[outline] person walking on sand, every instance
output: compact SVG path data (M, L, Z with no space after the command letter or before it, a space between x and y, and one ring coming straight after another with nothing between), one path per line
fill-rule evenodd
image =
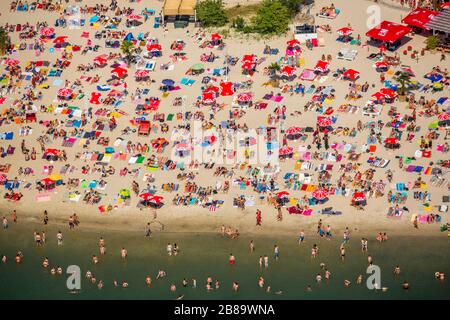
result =
M416 216L413 221L413 225L415 229L418 229L418 220L417 216Z
M256 216L256 226L261 226L262 224L261 225L262 219L261 214L261 210L257 209Z
M5 228L5 231L8 227L8 221L6 217L4 215L2 223L3 227L4 230Z
M17 223L17 215L16 210L13 210L12 217L14 223Z
M299 244L303 243L305 238L304 230L301 230L299 237L299 241L298 239Z

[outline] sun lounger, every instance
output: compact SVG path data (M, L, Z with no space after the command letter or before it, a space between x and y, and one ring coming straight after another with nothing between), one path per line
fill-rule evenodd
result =
M349 61L353 61L356 57L358 53L359 52L355 49L352 49L344 48L340 50L337 56L338 59L348 60Z

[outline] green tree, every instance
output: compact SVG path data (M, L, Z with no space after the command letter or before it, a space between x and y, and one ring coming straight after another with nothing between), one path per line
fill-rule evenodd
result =
M268 35L273 35L282 33L286 31L288 27L290 16L287 8L278 0L265 0L261 6L258 10L256 16L252 20L253 26L255 31L261 34Z
M11 44L11 40L9 35L7 31L2 27L0 27L0 55L5 55L5 54L7 50L10 46Z
M225 12L222 0L205 0L200 2L196 6L196 10L198 19L202 22L205 27L222 27L228 22L228 18Z
M280 0L280 1L288 10L291 17L293 17L298 13L300 12L300 6L303 2L303 0Z
M395 78L395 79L400 85L400 95L404 96L405 95L407 90L407 86L411 83L411 76L409 73L401 71Z
M132 55L134 51L134 44L133 42L128 40L124 40L121 45L120 48L122 53L124 54L127 61L129 63L131 59Z
M244 18L240 16L235 17L232 22L232 27L234 28L238 31L242 31L246 25L245 22Z
M427 49L434 50L439 44L439 39L435 36L430 36L426 39L426 43Z

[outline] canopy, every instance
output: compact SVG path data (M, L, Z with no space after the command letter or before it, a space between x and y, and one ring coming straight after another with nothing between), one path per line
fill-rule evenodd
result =
M384 42L393 43L399 40L412 31L409 27L399 24L392 22L387 21L383 21L376 27L370 30L366 34L366 36Z
M207 93L203 93L202 97L202 101L205 103L213 103L215 100L215 96L213 92L205 92Z
M107 63L107 59L105 57L101 56L97 56L94 60L94 64L102 66L100 65L103 65Z
M449 6L447 2L442 10L438 13L427 23L426 23L425 27L429 29L450 33L450 4Z
M356 192L353 194L352 201L365 201L366 199L365 194L362 192Z
M276 195L278 198L281 198L289 196L289 192L287 191L279 191L281 192L277 192Z
M287 41L287 46L290 47L300 46L301 44L299 40L295 39Z
M380 92L377 92L373 94L372 93L371 98L374 98L371 100L378 101L379 101L383 99L384 97L385 99L385 95Z
M428 28L424 26L433 19L438 13L437 11L434 11L422 8L416 8L415 10L410 13L404 18L403 17L402 22L412 27L416 27L422 29L428 29Z
M163 15L166 16L174 16L178 15L178 10L182 1L183 0L165 0L163 7Z
M396 97L397 95L396 91L393 90L388 88L382 88L379 92L385 96L387 98L392 99Z
M127 69L121 67L118 67L114 68L111 72L111 74L117 76L119 78L121 78L127 74Z
M195 15L195 9L197 1L198 0L182 0L178 10L178 14L180 15L193 16Z
M52 185L56 182L54 181L53 180L49 178L44 178L46 179L42 179L41 182L42 184L47 186Z
M60 36L56 38L53 41L53 43L58 44L62 44L66 43L66 40L67 36Z
M256 57L254 54L250 54L248 55L244 55L242 61L243 64L247 62L253 63Z
M379 61L375 63L375 67L379 69L382 68L388 68L388 63L384 61Z

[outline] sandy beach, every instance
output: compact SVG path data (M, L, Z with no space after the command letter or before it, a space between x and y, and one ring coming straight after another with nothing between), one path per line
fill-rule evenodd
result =
M384 180L386 184L385 194L377 198L368 198L363 211L350 206L351 196L332 195L326 203L312 206L313 214L309 216L290 214L283 208L283 221L277 221L277 211L250 188L244 190L232 185L227 193L219 192L213 197L225 202L213 212L199 206L174 206L171 199L178 193L183 195L184 181L176 181L180 170L152 171L158 195L163 196L165 205L160 209L139 210L136 206L141 199L132 193L129 205L125 206L113 202L121 188L131 189L132 180L138 181L141 190L147 183L142 181L146 166L113 159L108 165L115 167L116 173L105 178L107 184L100 203L93 205L68 200L66 186L59 186L53 191L40 193L49 195L50 201L36 202L39 193L34 183L46 177L43 168L51 163L43 159L37 139L48 130L38 121L71 120L64 116L37 111L37 122L25 124L32 128L32 135L19 137L19 125L4 123L0 128L1 132L15 132L13 141L0 141L5 148L10 144L16 148L15 153L0 160L0 164L11 164L7 177L12 180L15 176L22 181L20 185L33 184L29 189L19 188L24 196L19 202L8 201L2 197L6 191L2 187L0 203L1 214L10 217L12 210L16 210L19 222L42 221L44 209L48 211L51 224L66 225L70 215L77 213L84 228L132 230L143 230L147 222L155 219L165 225L166 232L215 232L223 224L237 228L241 234L279 234L296 236L301 229L313 233L319 219L326 225L331 225L336 233L348 227L362 234L375 234L379 232L412 235L440 234L439 225L449 222L448 213L443 213L441 223L421 223L418 230L413 228L411 218L415 214L423 214L423 202L413 198L413 190L409 190L407 200L400 205L410 209L400 218L388 217L387 194L389 190L396 191L396 182L413 183L419 175L399 169L397 156L413 156L418 148L418 138L426 133L428 124L436 118L418 117L416 122L421 129L412 142L401 141L401 146L398 150L387 149L378 143L376 154L362 153L358 161L362 172L368 168L368 157L375 156L391 160L389 167L375 169L374 181ZM213 63L205 62L206 68L222 67L224 54L241 57L246 54L255 54L266 59L252 78L253 82L251 89L256 100L260 100L267 92L281 90L262 86L268 79L263 74L263 68L278 60L280 56L262 55L266 44L283 52L292 35L268 40L224 38L225 49L200 49L193 36L197 31L192 24L186 29L175 29L170 24L167 31L152 28L153 16L148 21L133 29L125 29L126 33L150 32L150 36L158 39L163 49L163 56L155 59L158 64L150 76L154 82L149 87L151 96L162 98L158 112L177 113L181 109L172 105L174 98L184 96L186 100L186 111L198 111L194 104L202 89L201 76L193 77L197 81L191 86L181 86L181 90L170 92L166 98L159 89L161 81L168 78L178 83L192 64L199 63L201 53L213 52L220 57ZM336 41L336 30L351 24L355 36L360 35L364 44L368 18L363 14L372 1L352 1L351 8L346 0L331 1L342 10L335 20L315 18L315 25L331 25L332 33L320 32L325 46L309 50L303 46L304 66L296 69L312 68L323 54L332 56L331 70L344 67L357 69L361 73L357 83L369 82L370 88L360 99L351 103L362 107L381 86L378 74L373 67L374 62L366 58L369 54L379 52L376 46L351 46L359 51L355 61L336 60L339 50L350 45ZM58 104L57 93L64 85L65 80L74 81L82 76L100 75L99 84L89 84L84 81L75 90L85 91L85 99L67 102L82 109L89 107L88 96L110 77L111 68L107 67L87 72L76 71L78 65L92 62L96 56L121 51L104 47L104 40L94 39L93 35L98 29L87 24L83 29L56 28L56 36L68 35L68 43L84 46L88 39L81 36L83 32L89 32L89 39L101 46L98 52L74 53L69 67L65 68L61 76L62 85L52 85L53 79L48 79L49 89L42 89L42 100L33 102L38 108L42 105ZM283 127L315 125L317 115L314 111L303 112L303 106L311 99L311 95L290 95L286 93L281 103L270 102L266 110L248 109L239 122L253 128L267 124L267 116L278 106L286 105L288 114ZM130 98L137 88L145 88L147 84L134 81L134 67L130 67L126 81L128 94L119 108L127 114L117 119L117 128L113 131L102 130L101 137L110 138L110 146L119 137L141 144L148 143L157 137L163 137L170 141L171 130L184 121L176 120L170 123L168 133L153 132L147 137L138 136L136 132L126 135L120 135L135 116L134 111L136 103ZM72 148L61 147L62 138L51 139L46 148L64 149L67 155L67 163L74 166L74 172L61 175L65 183L70 178L100 181L101 176L97 173L82 174L82 166L94 167L94 161L75 159L78 152L105 150L94 140L85 150L76 142ZM416 61L400 53L409 45L420 51L425 45L425 36L415 34L398 50L402 65L410 65L419 80L435 66L448 67L448 62L439 62L440 54L427 52ZM0 3L1 24L32 23L47 21L52 25L59 15L55 12L10 12L8 0ZM29 61L46 60L52 63L61 55L62 50L48 51L53 46L50 40L42 53L37 56L34 50L17 51L11 57L19 60L23 68ZM354 128L359 119L364 123L381 120L386 123L391 119L387 113L390 105L386 105L377 119L363 116L360 109L358 114L339 113L336 126ZM325 81L316 85L332 85L335 91L335 98L327 106L337 107L348 102L345 98L349 82L328 77ZM442 205L442 196L447 194L447 182L438 187L430 183L431 176L422 175L431 198L427 203L437 212L436 206ZM417 158L412 164L427 167L430 162L448 159L448 153L436 152L436 146L444 143L445 129L433 143L431 158ZM185 170L196 174L195 182L201 186L215 187L217 180L226 180L213 176L214 170ZM359 152L369 133L366 129L355 137L330 135L330 144L346 141L354 145ZM179 39L185 40L186 61L170 62L170 44ZM406 15L404 10L381 5L381 19L398 22ZM158 13L163 5L161 1L132 3L119 1L120 6L131 6L139 13L146 6ZM281 169L277 181L280 190L287 190L282 175L294 171L295 157L280 163ZM255 204L242 210L233 207L233 198L242 194L255 197ZM14 100L20 99L28 83L24 82L15 94L7 94L0 110L10 107ZM215 115L214 123L227 120L232 97L219 98L226 108ZM227 75L228 81L241 82L251 78L241 73L240 62ZM28 148L37 148L37 160L26 161L21 153L22 138ZM429 100L448 95L448 86L444 92L429 92L415 94ZM342 211L342 215L330 216L316 213L327 206ZM161 191L161 185L168 182L179 183L178 192ZM394 104L402 115L411 113L406 102L396 101ZM30 176L20 176L16 173L20 167L32 167L35 173ZM131 174L119 177L119 171L126 166L131 170L141 168L139 175ZM314 15L330 1L318 0L310 13ZM255 213L258 208L262 211L262 226L255 226ZM330 173L335 185L340 163L335 163ZM302 199L305 192L290 190L289 198ZM99 205L118 206L110 212L100 214ZM174 64L173 70L161 71L158 66L164 63ZM66 163L61 161L52 162L56 174ZM386 169L393 171L392 184L386 181ZM11 34L13 43L20 43L17 31ZM237 170L234 178L245 175L245 170ZM95 0L83 0L82 5L96 4ZM300 142L290 141L289 145L297 149ZM302 116L290 116L296 110L302 111ZM170 155L171 145L160 156ZM316 166L326 161L311 160L312 164ZM312 171L313 183L317 182L317 172ZM385 138L391 129L383 128ZM304 144L313 143L311 135ZM125 152L122 145L114 150ZM86 190L74 188L83 194ZM392 79L392 75L387 74L386 79ZM94 106L94 111L104 105ZM85 128L90 131L91 122Z

